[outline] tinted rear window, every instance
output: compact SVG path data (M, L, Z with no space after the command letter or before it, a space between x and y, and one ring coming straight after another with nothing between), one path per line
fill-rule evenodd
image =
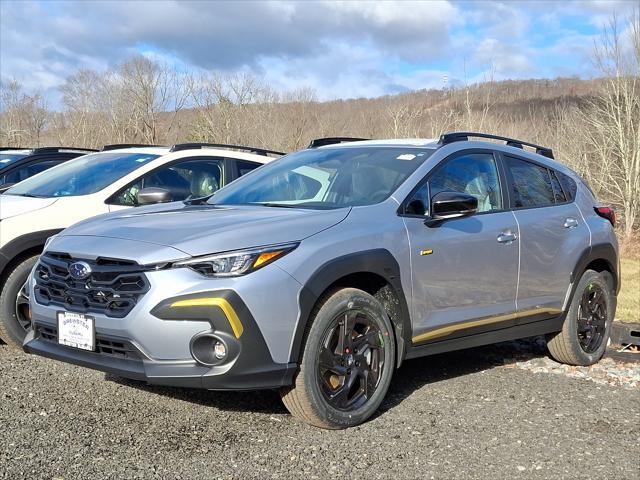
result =
M558 176L560 182L566 195L570 198L567 199L572 202L575 198L577 189L577 185L575 181L570 177L560 172L556 172Z
M513 207L518 208L541 207L555 204L555 198L550 176L547 168L528 162L511 157L505 157L507 169L509 170L512 179L511 192Z

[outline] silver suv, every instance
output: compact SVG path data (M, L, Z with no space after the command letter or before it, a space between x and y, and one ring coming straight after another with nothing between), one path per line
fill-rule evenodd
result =
M549 149L514 139L460 131L443 135L439 140L314 141L310 148L285 156L246 175L204 200L168 203L98 216L70 227L49 241L28 282L33 326L23 345L28 352L156 384L221 390L279 388L285 405L296 417L322 428L343 428L362 423L375 412L388 390L393 372L406 359L534 335L546 335L553 358L574 365L591 365L603 355L614 315L619 284L618 252L613 211L598 204L591 191L575 173L555 161Z

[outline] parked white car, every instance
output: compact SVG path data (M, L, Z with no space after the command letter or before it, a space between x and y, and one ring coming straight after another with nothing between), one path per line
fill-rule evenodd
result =
M185 200L209 196L224 185L270 161L282 153L258 148L198 143L159 147L104 148L103 151L82 156L50 169L13 186L0 197L0 338L7 342L21 343L29 323L28 304L23 296L22 287L47 239L71 225L93 216L143 204Z

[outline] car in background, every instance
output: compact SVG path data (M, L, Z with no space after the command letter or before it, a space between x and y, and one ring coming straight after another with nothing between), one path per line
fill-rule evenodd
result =
M64 162L95 151L94 149L90 149L70 147L42 147L30 149L7 147L2 147L0 150L0 194L16 184L39 173Z
M146 204L206 198L223 186L268 162L283 153L259 148L219 144L190 143L164 147L139 147L107 146L101 151L85 155L34 176L8 189L0 198L0 337L6 342L21 343L30 322L28 301L22 288L47 239L73 224L93 216Z

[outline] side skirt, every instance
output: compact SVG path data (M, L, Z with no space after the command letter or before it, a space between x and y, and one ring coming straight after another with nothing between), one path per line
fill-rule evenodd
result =
M415 345L411 347L407 353L406 359L415 358L447 352L470 348L523 338L561 331L565 315L563 314L554 318L504 328L457 338L433 342L423 345Z

